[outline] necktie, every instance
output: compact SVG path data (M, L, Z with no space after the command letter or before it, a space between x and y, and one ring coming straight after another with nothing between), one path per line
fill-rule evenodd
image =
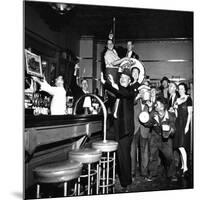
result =
M170 96L169 105L170 108L172 105L172 96Z

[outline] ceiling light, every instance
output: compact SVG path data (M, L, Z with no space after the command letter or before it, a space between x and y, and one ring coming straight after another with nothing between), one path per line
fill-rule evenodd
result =
M52 2L51 7L55 10L60 14L62 15L70 11L71 11L71 9L75 6L71 4L61 3L53 3Z

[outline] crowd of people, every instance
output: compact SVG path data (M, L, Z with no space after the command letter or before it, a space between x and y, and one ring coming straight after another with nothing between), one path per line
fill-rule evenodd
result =
M188 92L188 88L186 84L182 82L177 84L164 76L160 81L160 87L152 86L150 81L145 78L145 72L144 67L139 60L139 56L133 51L133 42L127 41L127 54L121 59L114 48L112 40L107 40L107 50L104 57L106 68L105 73L101 72L101 82L105 90L108 91L108 99L112 99L112 103L107 105L108 110L111 112L113 121L114 139L118 142L117 159L117 172L120 182L123 191L128 191L138 172L139 165L139 176L144 177L144 181L152 181L155 177L159 175L159 170L161 166L165 169L166 177L173 181L177 181L179 177L183 177L188 173L189 163L189 158L191 151L191 143L192 103L192 99ZM54 86L50 86L45 80L41 81L37 78L33 79L41 85L40 90L46 91L53 96L51 104L51 114L65 114L66 104L66 92L64 88L64 80L62 76L58 76ZM76 79L79 67L80 66L76 65L70 87L72 91L75 101L85 94L89 93L88 83L84 78L79 86ZM81 102L78 110L78 114L85 113L83 107L84 102ZM175 155L179 155L181 162L178 166Z
M155 177L159 175L159 168L162 166L166 173L166 178L173 182L178 181L178 178L183 177L188 173L189 163L188 159L191 152L191 143L192 103L192 99L188 93L188 87L184 82L177 83L170 81L167 77L163 77L160 82L160 87L151 86L151 83L144 78L146 77L141 78L144 74L141 73L141 68L137 64L139 57L133 50L133 43L130 41L127 42L127 53L124 58L119 58L112 42L112 40L108 40L107 45L107 50L104 57L106 66L105 74L101 73L101 79L104 89L115 96L115 104L110 104L113 116L114 138L119 144L117 152L117 170L121 186L123 191L128 191L130 186L135 179L139 167L139 175L143 177L145 181L152 181ZM181 161L178 166L175 155L179 155Z

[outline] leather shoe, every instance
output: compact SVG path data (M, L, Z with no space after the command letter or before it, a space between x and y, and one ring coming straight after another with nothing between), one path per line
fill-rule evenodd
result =
M121 192L125 193L128 192L128 187L126 186L127 187L122 187Z
M144 180L148 182L152 182L153 181L151 176L146 176L145 178L144 176Z
M124 187L121 187L121 192L126 193L131 191L131 184Z

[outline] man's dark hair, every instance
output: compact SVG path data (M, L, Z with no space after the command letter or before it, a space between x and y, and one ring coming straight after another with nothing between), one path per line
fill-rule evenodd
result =
M166 98L163 97L165 96L160 95L158 97L157 95L156 101L158 101L164 105L164 109L166 110L168 106L168 102Z
M133 67L131 70L131 75L134 69L137 69L138 71L140 75L140 69L137 67Z

